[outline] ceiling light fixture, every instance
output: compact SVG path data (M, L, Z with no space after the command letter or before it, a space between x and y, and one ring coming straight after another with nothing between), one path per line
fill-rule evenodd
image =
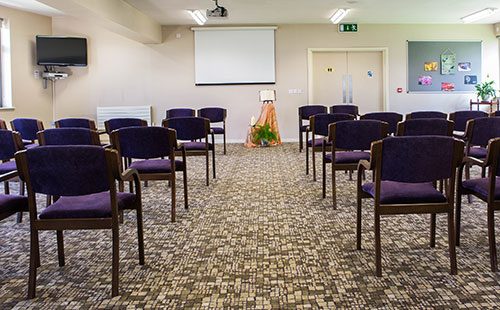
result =
M200 10L188 10L188 11L193 19L195 20L198 25L203 25L206 23L207 19Z
M487 8L482 10L471 14L461 18L462 22L465 23L470 23L484 18L491 15L495 12L496 8Z
M334 24L337 24L347 15L350 10L348 9L339 9L330 17L330 21Z

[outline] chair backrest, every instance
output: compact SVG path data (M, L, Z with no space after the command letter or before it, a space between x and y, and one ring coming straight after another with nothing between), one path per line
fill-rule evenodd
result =
M0 120L0 129L7 129L7 126L5 121L1 119Z
M490 173L490 177L493 177L500 176L500 138L494 138L489 141L488 147L488 151L486 160L486 164L491 167Z
M41 146L16 153L16 162L21 179L26 182L29 192L58 196L74 196L85 195L107 191L114 187L115 177L119 172L119 164L117 151L103 148L98 146Z
M331 114L338 113L344 113L354 115L356 118L359 114L359 110L358 106L354 105L334 105L330 107L330 112Z
M332 142L335 149L354 150L370 150L372 142L380 140L388 136L388 123L377 120L349 120L347 121L340 121L329 125L329 133L328 140Z
M403 115L395 112L374 112L370 113L367 113L361 116L360 119L366 119L377 120L382 121L388 123L389 126L389 130L388 128L390 134L395 134L397 130L397 127L398 123L402 121L403 117Z
M100 146L100 142L99 135L97 131L84 128L78 128L58 128L46 129L42 131L38 132L38 140L40 145L96 145Z
M405 119L407 120L412 119L421 119L434 118L438 118L447 119L447 114L442 112L436 111L417 111L415 112L414 112L407 114Z
M494 117L499 117L500 115L500 110L498 110L494 112L490 115Z
M482 118L478 118L467 121L466 132L466 140L469 145L481 146L486 147L490 139L496 138L500 137L500 117L486 117Z
M140 159L144 159L157 158L167 156L172 156L177 143L175 130L162 127L128 127L116 130L111 135L111 142L113 146L119 153L121 157Z
M175 118L164 119L162 122L162 126L176 130L177 139L182 140L193 140L202 139L207 137L210 131L210 122L207 118L199 117L173 117Z
M206 118L215 123L220 122L224 122L227 116L227 110L223 108L215 107L206 107L208 108L203 108L198 110L198 116Z
M469 120L477 118L488 117L488 113L481 111L473 111L468 110L464 111L458 111L451 113L450 114L449 119L454 122L454 130L457 131L465 131L467 122Z
M170 109L166 111L166 118L182 117L186 117L195 116L195 110L190 108L173 108L175 109Z
M453 136L453 129L454 125L453 122L445 119L436 118L434 119L430 118L428 119L409 119L399 123L396 135L399 136L417 136L428 135L449 136Z
M23 146L22 140L19 133L4 129L0 129L0 161L6 161L14 158L15 153L20 150L24 149L24 144Z
M454 177L457 166L462 162L464 151L464 142L451 137L437 136L413 136L409 137L389 137L377 142L373 144L371 159L375 161L376 169L380 175L381 180L411 183L433 182Z
M354 120L355 116L351 114L341 113L330 114L326 113L320 113L310 117L310 124L311 132L315 135L319 135L323 136L328 137L329 125L336 122L340 121L349 120Z
M11 121L11 128L15 131L19 132L23 140L28 140L33 141L37 139L37 132L44 129L42 122L36 119L26 118L17 118Z
M94 120L82 118L64 118L66 119L62 119L55 121L55 127L58 128L84 128L93 130L97 130L97 128Z
M143 126L147 126L147 121L141 119L135 118L114 118L112 119L106 120L104 123L106 132L107 132L109 136L112 132L114 130L126 127Z
M318 114L325 113L327 113L327 107L322 105L305 105L307 106L302 106L298 108L299 120L309 120L311 116Z

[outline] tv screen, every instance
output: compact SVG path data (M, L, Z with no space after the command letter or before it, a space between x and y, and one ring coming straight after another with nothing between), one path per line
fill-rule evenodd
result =
M36 43L37 65L55 66L87 66L87 42L86 38L67 37L45 36L36 36Z

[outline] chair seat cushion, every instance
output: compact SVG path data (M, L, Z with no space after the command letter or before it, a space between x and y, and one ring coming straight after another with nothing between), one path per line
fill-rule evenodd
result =
M5 214L19 212L23 212L28 211L28 198L24 196L14 195L8 195L0 194L0 214Z
M447 201L446 197L436 189L433 187L432 183L408 183L389 181L381 181L380 204L401 204L424 203L442 203ZM367 183L362 185L363 191L374 198L375 194L375 183Z
M481 159L486 158L487 153L487 149L482 147L471 147L469 151L468 156Z
M361 160L369 160L370 158L370 154L369 152L359 151L338 151L340 152L336 152L335 159L335 163L340 164L348 164L357 163ZM331 153L325 155L325 161L327 162L331 162L332 157Z
M220 127L212 127L211 130L212 130L214 134L224 134L224 128Z
M76 218L107 218L111 217L111 209L110 196L109 192L102 192L93 194L81 196L64 196L43 210L40 214L40 219L53 219ZM136 209L136 194L119 192L117 194L119 209Z
M480 179L476 179L464 180L462 184L463 187L471 191L479 194L484 197L487 197L488 195L489 182L489 178L478 178ZM496 200L500 200L500 177L496 177L495 188L495 195L494 199Z
M193 141L189 142L185 142L182 144L186 147L185 148L187 151L192 150L205 150L206 144L205 146L205 142L202 142ZM211 150L213 149L213 145L210 143L208 143L209 147L208 145L209 150Z
M134 161L129 167L136 170L140 173L169 173L172 171L171 166L171 161L167 159L152 159L150 160L146 160ZM183 162L180 160L175 160L176 171L183 171Z
M13 161L3 162L5 163L0 163L0 175L3 174L10 172L15 171L17 170L16 163L16 162L12 160Z
M319 139L315 139L315 147L321 147L322 145L322 143L323 139L321 138L317 138ZM311 147L313 142L311 138L309 141L308 139L307 146L310 147ZM326 142L325 146L330 146L332 145L331 142Z

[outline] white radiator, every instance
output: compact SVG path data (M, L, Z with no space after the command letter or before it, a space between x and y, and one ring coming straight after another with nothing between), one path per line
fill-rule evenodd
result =
M109 119L116 118L137 118L148 121L147 122L150 126L152 122L151 117L151 106L120 106L118 107L97 107L97 125L98 129L104 129L104 122Z

